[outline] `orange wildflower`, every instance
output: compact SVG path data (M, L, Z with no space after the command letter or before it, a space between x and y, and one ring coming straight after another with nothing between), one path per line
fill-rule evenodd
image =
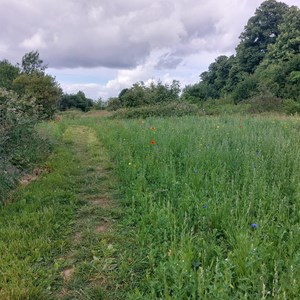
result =
M155 141L153 140L151 140L150 144L153 145L155 144Z

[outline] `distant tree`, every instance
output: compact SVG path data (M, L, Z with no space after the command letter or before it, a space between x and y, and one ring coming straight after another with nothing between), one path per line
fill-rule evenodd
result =
M123 107L121 102L119 98L120 97L110 97L107 102L107 106L106 107L108 111L114 111L119 109Z
M52 76L39 73L28 74L24 73L16 78L13 82L13 89L18 95L23 96L29 98L35 98L37 103L40 107L40 118L51 118L55 112L57 108L58 102L62 94L62 91L59 85Z
M284 15L288 12L288 6L284 3L273 0L267 0L262 3L256 11L254 16L250 18L244 30L240 36L240 42L236 49L237 54L236 54L240 70L249 73L253 73L257 67L264 58L267 52L268 46L275 43L280 32L279 27L283 20Z
M93 106L94 105L93 101L85 96L84 92L78 90L77 94L63 94L59 102L59 109L63 111L66 110L73 108L79 109L85 112L90 110Z
M208 71L204 72L200 75L201 80L200 84L201 88L200 87L201 95L204 100L209 98L213 98L213 99L221 97L223 93L227 91L225 88L227 84L230 72L235 62L234 56L229 57L222 55L217 58L213 63L209 65Z
M215 88L211 85L205 82L201 81L201 82L191 85L186 86L183 90L183 92L181 98L184 100L195 103L205 101L209 99L214 99L218 98L218 94Z
M93 104L93 108L97 110L104 110L107 106L107 102L102 99L102 97L99 97Z
M12 65L8 60L3 60L1 61L0 62L0 87L10 90L12 89L13 81L18 75L19 75L20 71L19 67L17 66Z
M171 84L164 84L160 81L156 82L158 83L152 82L148 87L142 81L134 84L131 88L122 90L119 95L118 98L122 107L135 107L166 102L175 101L179 99L179 95L181 90L179 81L173 80Z
M44 73L45 69L46 70L47 67L48 66L43 64L43 60L39 58L39 52L37 51L32 51L28 53L27 53L23 56L22 61L21 68L23 73L28 74L32 74L37 72L40 73Z

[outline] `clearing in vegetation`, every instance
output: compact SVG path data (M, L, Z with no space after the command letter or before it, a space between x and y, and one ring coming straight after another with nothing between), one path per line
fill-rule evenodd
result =
M45 124L42 129L56 142L55 151L47 163L52 171L16 192L15 202L0 209L1 234L0 299L212 299L296 299L300 293L300 251L300 157L300 118L256 117L211 117L151 118L144 120L113 120L108 118L91 116L72 120L64 119L58 124Z

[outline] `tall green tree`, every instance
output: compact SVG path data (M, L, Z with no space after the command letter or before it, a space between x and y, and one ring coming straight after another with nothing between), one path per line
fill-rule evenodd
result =
M249 73L253 73L257 67L264 58L267 52L268 47L276 42L276 40L279 35L280 31L279 27L283 20L284 16L288 11L289 6L284 3L273 0L267 0L262 3L256 11L254 16L250 18L244 30L240 36L240 42L236 49L236 54L240 70Z
M268 52L266 56L266 63L276 63L293 59L295 55L300 55L300 10L296 6L292 6L285 15L283 21L279 27L279 36L274 44L269 45Z
M62 94L62 90L59 85L56 81L55 78L45 73L46 65L44 65L43 61L39 56L39 51L32 51L25 54L22 59L21 72L19 76L14 79L12 85L12 89L20 96L30 99L35 97L38 107L39 105L40 118L51 118L54 114L58 104L60 98Z
M32 51L28 53L27 53L23 56L22 61L21 68L22 66L22 72L26 74L40 73L44 73L45 69L46 70L47 67L48 66L43 64L43 60L39 58L39 53L36 49L36 51Z
M52 76L44 74L38 73L28 74L24 73L17 77L13 82L13 89L21 96L28 97L28 99L35 98L37 103L40 108L40 118L51 118L54 114L57 108L58 103L60 98L62 94L62 90L59 85Z
M279 27L280 32L276 42L268 47L268 52L256 72L260 79L277 97L288 98L300 101L300 12L299 8L292 6L285 15L283 21Z

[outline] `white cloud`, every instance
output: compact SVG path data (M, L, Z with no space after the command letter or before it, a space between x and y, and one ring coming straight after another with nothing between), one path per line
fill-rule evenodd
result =
M20 45L27 50L31 51L33 49L43 49L47 47L47 45L43 38L42 33L43 32L36 32L32 37L28 38L23 41L22 41Z

